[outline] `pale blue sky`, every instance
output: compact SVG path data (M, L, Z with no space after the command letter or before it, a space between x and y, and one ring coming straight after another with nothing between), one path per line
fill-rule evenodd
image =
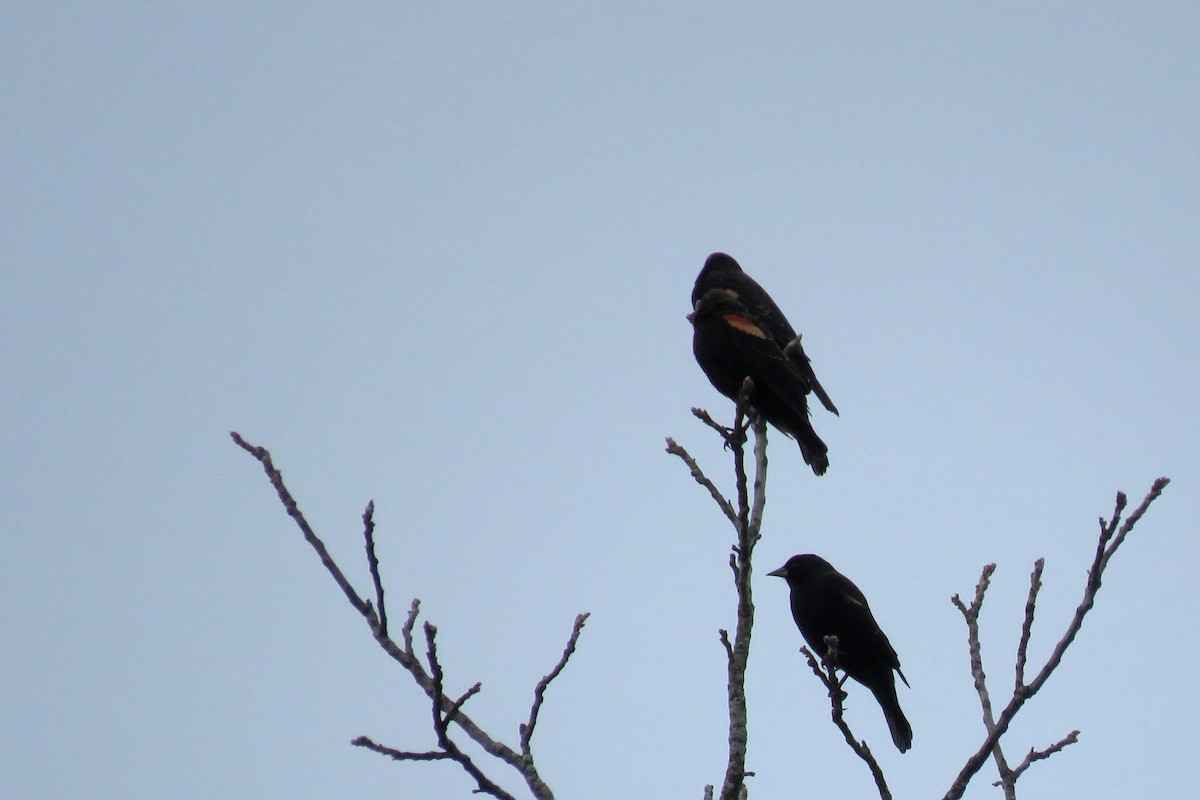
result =
M3 384L0 593L0 797L183 798L469 797L470 782L450 765L396 765L347 744L361 733L400 748L432 747L425 699L376 647L284 514L258 467L227 439L231 428L270 448L311 521L365 592L359 513L375 498L383 567L396 617L414 594L437 625L452 690L484 681L471 712L492 733L514 742L535 681L555 662L577 611L593 612L575 658L550 691L535 743L544 776L562 798L695 797L724 770L724 659L714 631L734 622L724 519L662 444L673 435L728 486L721 448L687 413L694 404L730 416L691 358L688 295L709 251L733 253L788 312L843 416L814 413L833 465L816 480L792 443L773 436L768 508L755 585L759 614L750 672L752 797L869 797L871 781L828 723L824 693L803 665L782 582L762 576L796 552L817 551L860 584L900 654L912 687L899 695L915 731L913 751L896 754L874 703L852 688L849 720L880 756L898 797L939 797L982 734L960 619L947 598L971 591L983 563L1000 562L985 619L985 658L998 686L1007 686L1028 572L1036 556L1049 560L1033 657L1043 657L1077 602L1097 525L1120 488L1136 503L1159 474L1176 480L1117 559L1074 651L1010 736L1012 756L1082 728L1081 742L1026 776L1024 797L1168 795L1192 781L1196 618L1200 250L1200 13L1193 4L756 4L525 4L109 4L7 3L0 56L0 260L0 380ZM968 796L998 797L987 768Z

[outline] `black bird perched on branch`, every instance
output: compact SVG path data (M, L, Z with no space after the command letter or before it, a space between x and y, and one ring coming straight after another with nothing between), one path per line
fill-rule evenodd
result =
M807 391L814 392L829 412L839 416L838 410L814 374L810 360L806 355L797 334L785 316L766 291L751 277L744 272L736 260L724 253L716 252L709 256L695 282L691 297L693 309L705 294L714 289L721 289L732 294L762 326L778 346L797 367L804 379Z
M825 560L815 555L807 554L793 556L786 564L767 575L785 578L790 588L791 611L797 626L811 649L822 658L827 654L825 636L837 636L837 666L872 692L882 708L894 743L902 754L912 746L912 730L899 705L894 680L893 669L908 686L900 667L898 656L871 613L866 598L854 583L837 571Z
M716 389L736 402L745 377L750 377L755 385L749 401L765 419L781 431L796 438L805 461L818 476L828 469L827 447L811 427L806 395L814 392L828 410L836 414L837 410L818 380L793 328L766 292L751 278L745 274L735 260L723 253L713 253L707 260L697 279L692 293L693 311L688 317L694 327L693 350L698 363Z

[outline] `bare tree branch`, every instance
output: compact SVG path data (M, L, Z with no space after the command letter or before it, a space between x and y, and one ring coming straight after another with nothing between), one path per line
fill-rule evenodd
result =
M1040 558L1035 561L1030 580L1030 589L1027 597L1024 620L1022 626L1015 666L1015 678L1014 691L1023 686L1025 681L1025 669L1027 661L1027 649L1031 636L1036 606L1036 600L1042 585L1041 580L1045 562L1044 558Z
M1084 618L1094 605L1096 595L1100 587L1104 570L1113 555L1152 503L1170 482L1168 478L1163 477L1156 480L1137 510L1123 524L1107 548L1098 554L1089 570L1088 580L1083 599L1077 608L1065 635L1056 646L1049 659L1026 689L1029 695L1040 689L1060 662L1065 652L1078 633ZM1125 495L1119 492L1116 508L1108 529L1115 529L1125 505ZM1110 533L1100 538L1105 541L1112 537Z
M364 527L364 535L368 566L376 594L376 607L379 618L379 627L381 635L388 636L388 630L386 609L384 599L384 592L379 571L379 563L376 553L374 537L374 504L372 499L367 505L362 516Z
M724 439L726 448L733 446L733 438L739 436L737 425L733 428L728 428L716 422L705 409L694 407L690 410L694 416L719 434Z
M420 602L419 598L414 598L411 602L409 612L404 626L402 630L402 639L404 643L404 652L409 656L415 658L413 647L412 633L420 608Z
M804 654L811 670L820 679L827 689L831 704L831 719L843 736L847 744L867 766L871 773L882 800L892 800L892 796L886 782L882 769L873 755L865 740L857 740L844 718L844 700L846 695L842 688L846 677L838 678L836 672L836 658L837 636L824 637L828 648L823 669L814 655L807 647L802 647L800 651Z
M729 638L728 631L725 629L719 629L719 639L726 653L727 661L731 663L734 658L733 646Z
M476 781L478 791L504 800L515 799L492 780L450 738L450 724L456 725L485 752L518 771L535 800L554 800L554 793L542 779L528 749L528 738L523 734L520 752L490 736L462 711L462 706L482 688L477 682L454 701L444 694L442 667L437 658L435 626L425 623L429 671L414 651L413 633L420 610L420 599L413 598L401 634L401 644L397 644L388 634L383 588L375 552L373 502L369 502L363 515L364 535L368 564L375 590L377 607L359 595L305 518L266 449L249 443L235 431L230 433L234 442L259 462L285 508L349 602L364 619L378 645L410 674L414 681L431 700L433 723L440 751L405 751L382 745L365 736L354 738L353 744L400 761L453 760ZM527 726L531 736L548 684L561 672L574 650L587 613L578 616L567 649L553 671L538 683Z
M751 423L755 438L755 495L751 501L745 464L746 427L750 412L747 402L754 383L747 377L740 393L731 446L734 462L738 496L737 539L731 558L738 598L737 615L731 658L727 659L729 714L729 760L720 796L721 800L738 800L745 794L746 758L748 743L748 717L745 692L745 676L749 655L754 616L751 580L753 549L761 537L758 527L751 527L752 507L757 510L759 525L765 500L766 460L766 427L760 415L754 414Z
M677 456L683 460L696 482L707 489L724 514L733 524L737 525L737 513L729 502L703 472L694 459L684 448L676 443L674 439L669 437L665 440L667 444L666 452Z
M401 751L360 735L351 743L398 761L453 761L475 781L476 792L502 800L514 800L453 739L451 726L456 726L489 755L513 767L536 800L554 800L553 792L540 776L532 755L531 742L549 685L561 674L574 653L588 614L579 614L558 662L535 686L528 720L518 726L519 744L515 749L489 736L462 709L482 688L478 681L454 700L445 695L444 672L438 656L435 625L424 622L428 670L414 650L413 634L420 611L420 599L412 599L398 645L389 635L385 597L376 550L373 500L361 515L367 563L374 590L374 603L359 594L306 520L266 449L253 445L233 431L233 442L258 460L281 502L352 607L363 617L380 648L404 668L430 699L431 718L439 750ZM1134 512L1121 520L1128 504L1126 494L1118 492L1111 518L1100 520L1098 538L1081 599L1061 638L1031 681L1026 681L1028 655L1045 561L1038 558L1033 567L1015 658L1013 692L997 716L983 664L979 618L996 565L985 565L969 606L957 594L951 599L966 621L971 672L980 703L986 735L978 750L968 758L943 800L959 800L989 755L995 760L1006 799L1015 800L1017 781L1032 764L1044 760L1078 741L1077 729L1043 750L1032 749L1014 769L1008 764L1000 743L1023 704L1041 689L1062 660L1094 604L1108 564L1137 523L1170 482L1159 477ZM738 597L736 625L732 639L726 629L719 629L719 639L726 653L729 714L729 757L719 800L744 800L748 795L746 761L748 735L745 680L754 615L751 587L753 549L761 537L767 466L765 421L748 405L753 383L747 378L738 399L734 424L730 429L718 424L702 409L693 409L694 416L719 434L734 464L736 507L716 487L685 449L668 437L667 452L683 460L696 482L707 489L737 533L728 559ZM844 718L844 678L837 677L837 637L827 637L824 669L807 647L802 649L812 669L829 691L832 719L846 741L871 772L882 800L892 800L883 772L865 741L857 740ZM754 432L752 483L745 463L748 432ZM704 789L705 800L715 797L711 784Z
M329 553L324 544L316 535L300 511L296 502L284 484L281 472L275 468L269 453L265 448L252 445L245 440L236 432L231 432L231 437L236 444L256 458L262 466L289 516L295 521L307 541L317 553L322 563L355 609L366 618L374 631L378 626L378 618L370 605L359 596Z
M971 664L977 687L984 686L981 698L987 735L978 750L968 759L945 795L943 800L957 800L962 797L968 783L993 751L999 753L998 743L1025 702L1040 690L1060 663L1066 651L1077 635L1087 614L1094 605L1106 565L1137 523L1170 482L1165 476L1156 480L1138 508L1121 525L1121 516L1127 504L1125 493L1118 492L1112 517L1107 521L1100 519L1100 531L1092 563L1088 571L1083 597L1065 631L1045 663L1031 682L1026 684L1023 679L1024 665L1017 667L1018 679L1011 698L998 717L991 721L990 698L985 701L986 689L981 656L972 645ZM1018 652L1018 662L1029 642L1025 630L1032 630L1032 621L1041 572L1035 563ZM976 602L968 609L956 595L952 600L968 620L969 640L971 639L972 611L976 622L987 582L982 577L976 592ZM1032 758L1015 770L1002 767L1000 778L1008 797L1015 797L1015 782L1029 765L1040 758ZM1044 758L1072 743L1072 736L1047 750ZM983 572L989 578L993 567L989 565ZM1004 763L1001 754L997 763Z
M752 536L754 543L761 539L761 527L765 506L766 494L765 496L767 460L767 432L765 419L757 414L752 421L752 428L755 440L753 451L755 470L752 495L752 502L749 515L747 533Z
M1073 730L1067 736L1043 750L1039 751L1031 748L1028 754L1019 766L1012 771L1012 783L1015 783L1017 778L1036 761L1043 760L1077 742L1080 734L1080 730ZM997 781L992 784L996 786L1002 785L1003 781Z
M446 711L445 718L448 722L453 721L466 701L480 692L482 688L481 682L476 682L454 701L450 708Z
M996 724L982 660L979 619L986 593L997 564L991 563L984 567L976 587L974 599L968 608L956 593L951 600L963 615L968 629L968 643L970 659L970 669L981 706L985 728L989 734L995 730ZM1011 771L998 739L991 751L1005 789L1006 800L1014 800L1013 789L1009 778Z
M451 712L457 714L460 703L453 704L443 715L441 699L445 697L444 692L444 673L437 655L436 638L437 628L428 622L424 622L424 630L426 635L427 655L433 686L432 719L439 746L477 782L478 787L477 792L491 795L499 800L517 800L484 775L471 758L462 751L450 737L448 728ZM472 695L475 691L469 691L461 698L464 700Z
M418 752L397 750L377 743L365 736L360 736L351 741L352 745L365 748L389 757L398 761L418 761L451 760L451 755L442 750Z
M736 624L731 642L728 630L720 629L719 639L726 653L729 718L729 756L719 800L738 800L746 795L745 779L750 773L745 768L748 737L745 676L749 653L754 613L751 584L753 548L759 539L765 502L766 468L766 422L748 405L753 382L747 377L739 395L733 428L726 428L715 422L705 410L692 408L693 415L718 433L733 459L735 475L736 509L704 474L691 456L672 439L667 438L667 452L680 457L687 465L694 479L707 489L735 529L736 537L729 559L738 598ZM745 463L748 429L754 432L754 480L751 488Z
M519 727L520 742L523 755L528 759L532 759L530 743L544 699L544 695L550 683L560 674L575 651L576 645L584 625L590 614L583 613L576 616L571 634L560 658L551 671L540 680L535 688L534 699L527 722Z

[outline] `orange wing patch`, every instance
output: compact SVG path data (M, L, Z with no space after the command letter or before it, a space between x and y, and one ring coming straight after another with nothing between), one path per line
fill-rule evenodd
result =
M725 313L720 315L726 322L739 331L764 339L768 338L767 334L757 325L745 317L734 313Z

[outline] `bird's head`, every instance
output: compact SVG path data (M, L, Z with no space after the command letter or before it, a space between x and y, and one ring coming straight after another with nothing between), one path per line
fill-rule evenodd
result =
M784 578L790 584L800 584L818 575L833 571L832 565L820 557L812 554L800 554L792 557L781 567L766 574L771 576Z
M727 254L722 252L714 252L708 257L702 270L701 275L723 272L734 272L741 273L743 270L735 259Z
M699 273L694 284L691 297L693 307L697 306L702 295L714 288L721 286L728 287L738 282L738 278L733 276L741 276L743 272L740 266L733 258L722 252L714 252L707 258L704 266Z

